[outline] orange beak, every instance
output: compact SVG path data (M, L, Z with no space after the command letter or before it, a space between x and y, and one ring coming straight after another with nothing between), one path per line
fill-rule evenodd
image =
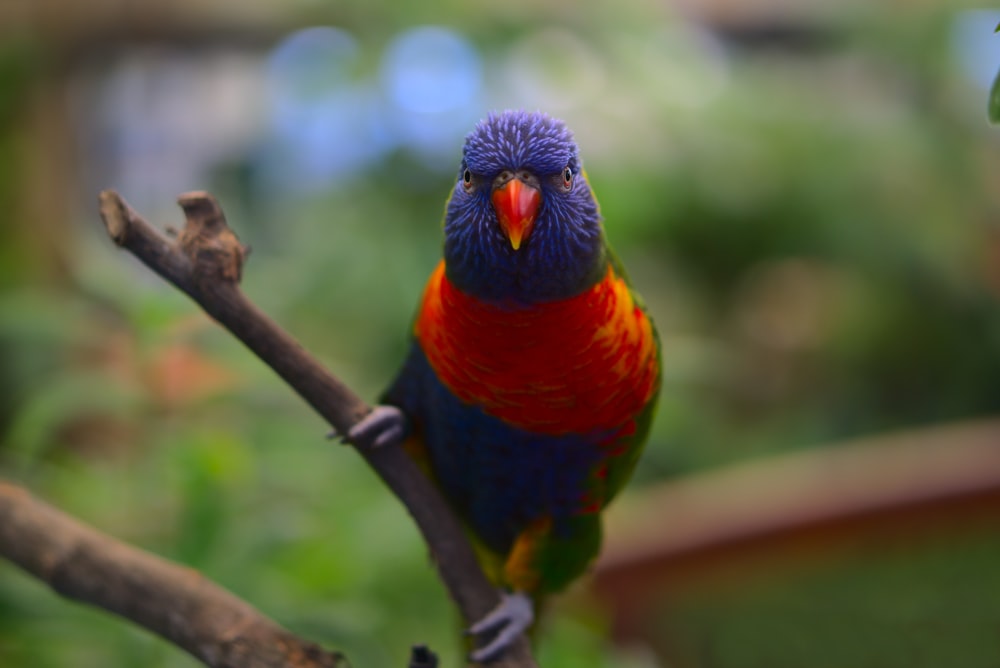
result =
M498 217L499 223L515 252L530 234L534 225L541 196L539 189L524 182L517 178L512 178L504 184L494 189L491 198Z

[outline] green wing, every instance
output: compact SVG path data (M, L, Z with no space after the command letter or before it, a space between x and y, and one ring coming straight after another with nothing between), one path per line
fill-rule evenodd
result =
M608 260L616 274L624 280L636 305L650 318L655 342L657 366L659 370L657 375L656 386L647 404L636 420L636 428L634 433L623 440L621 446L624 450L623 454L607 460L607 472L603 482L603 505L607 505L627 483L644 448L657 408L662 376L662 347L655 324L649 316L644 300L633 288L624 266L612 248L608 245L607 250ZM594 484L602 484L595 480Z

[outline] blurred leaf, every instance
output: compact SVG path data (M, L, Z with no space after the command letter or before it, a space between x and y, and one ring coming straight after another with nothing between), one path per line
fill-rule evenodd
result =
M988 113L989 119L992 123L996 124L1000 123L1000 69L997 74L992 85L988 105Z
M1000 124L1000 71L999 69L991 87L988 102L988 117L991 123ZM998 23L994 31L996 33L1000 33L1000 23Z

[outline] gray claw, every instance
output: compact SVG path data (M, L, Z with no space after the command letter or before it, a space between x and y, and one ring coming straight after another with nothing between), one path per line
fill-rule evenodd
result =
M402 412L397 407L386 405L378 405L349 430L344 440L360 447L377 448L400 443L404 438L406 431L406 419Z
M530 627L534 620L534 609L530 597L521 591L510 594L503 594L501 603L488 614L469 628L468 633L472 635L479 635L488 632L498 630L497 634L487 645L472 652L470 658L477 662L486 662L499 656L519 635Z

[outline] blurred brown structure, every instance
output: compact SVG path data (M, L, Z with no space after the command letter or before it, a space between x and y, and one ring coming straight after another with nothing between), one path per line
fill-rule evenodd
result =
M673 666L677 650L658 634L656 620L673 603L700 591L743 587L757 579L780 578L814 568L849 563L898 546L945 545L961 535L996 532L1000 515L1000 421L987 420L898 433L817 450L765 459L659 486L626 498L609 513L606 546L597 566L594 587L598 598L610 609L614 635L619 642L643 641L665 654Z

